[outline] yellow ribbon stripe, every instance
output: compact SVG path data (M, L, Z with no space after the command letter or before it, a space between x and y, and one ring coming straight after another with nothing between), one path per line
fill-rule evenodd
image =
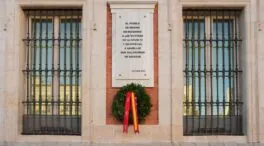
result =
M135 95L133 91L132 94L131 98L132 110L133 119L134 127L134 132L139 132L138 123L138 118L136 110L135 97Z

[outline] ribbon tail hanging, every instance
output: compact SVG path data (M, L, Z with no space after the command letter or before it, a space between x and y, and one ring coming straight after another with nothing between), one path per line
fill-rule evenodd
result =
M137 109L135 95L133 91L131 94L131 105L133 118L134 130L135 133L139 133L138 120Z
M129 116L131 101L130 97L131 99L131 93L129 92L126 93L126 98L124 107L124 111L123 126L123 133L127 133L128 131Z
M137 117L137 131L135 132L139 133L139 127L138 120L139 122L138 118L138 114L137 103L137 97L135 97L135 104Z

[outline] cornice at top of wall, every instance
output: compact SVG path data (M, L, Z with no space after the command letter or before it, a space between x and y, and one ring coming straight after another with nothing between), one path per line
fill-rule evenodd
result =
M154 9L155 5L158 1L159 0L108 0L109 5L110 3L110 8L113 9Z
M111 4L154 4L158 2L158 0L108 0L108 3Z

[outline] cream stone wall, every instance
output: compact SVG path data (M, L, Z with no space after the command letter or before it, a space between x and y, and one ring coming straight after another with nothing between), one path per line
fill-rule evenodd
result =
M159 76L158 83L159 121L157 125L140 125L140 133L137 135L133 134L130 126L129 134L122 134L122 125L106 125L106 43L107 25L106 21L107 7L106 8L107 0L0 0L0 146L13 145L44 145L54 146L63 145L122 145L173 145L202 145L206 146L213 145L228 145L232 146L241 145L264 145L264 90L261 89L264 87L264 19L264 0L157 0L158 6L158 36L159 40L158 57L158 68ZM182 110L183 90L183 52L182 35L183 31L182 16L182 9L185 7L239 7L243 8L241 24L243 31L242 35L243 39L242 55L243 79L243 93L245 100L244 117L244 121L245 136L183 136ZM82 30L83 35L82 58L82 136L44 136L21 135L22 123L21 117L23 108L21 102L23 98L23 77L22 70L24 66L23 50L24 46L21 40L24 36L24 15L22 9L24 7L36 7L34 6L53 7L82 7L83 11Z
M264 7L264 1L258 1L257 4L259 6L257 10L256 11L257 15L256 16L256 26L257 28L255 29L256 33L256 41L255 46L257 49L257 56L256 54L258 68L257 70L259 74L258 75L258 84L257 82L258 89L258 93L256 97L259 104L258 107L257 111L259 115L258 120L258 124L256 125L259 125L258 129L258 134L259 141L263 143L264 141L264 114L263 116L264 108L264 100L263 95L264 93L262 87L263 89L264 76L263 71L264 73L264 53L263 49L264 43L263 45L264 33L264 12L262 8Z
M0 128L3 129L4 127L4 119L5 115L4 110L4 82L3 84L4 80L5 57L5 47L6 49L5 36L4 38L6 31L5 33L6 28L5 21L6 23L5 11L5 7L4 9L5 4L3 0L1 0L0 3L1 3L0 8L0 42L0 70L1 68L0 77L0 82L1 80L0 87L0 121ZM0 139L3 139L4 134L1 130L0 135Z

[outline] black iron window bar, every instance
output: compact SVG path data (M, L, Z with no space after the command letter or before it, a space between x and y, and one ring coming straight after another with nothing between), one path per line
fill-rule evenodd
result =
M185 67L184 72L184 103L183 101L184 111L183 121L184 129L184 135L243 135L242 124L242 111L243 101L240 92L241 85L240 78L242 72L240 62L241 42L239 26L240 20L239 18L241 10L235 9L183 9L184 33L184 63Z
M60 9L54 10L32 9L28 9L24 11L26 18L26 36L23 40L25 43L25 68L23 72L25 76L25 98L23 102L24 107L23 120L23 129L22 134L47 135L81 135L81 100L80 93L81 71L81 43L82 39L81 30L82 10L78 9Z

